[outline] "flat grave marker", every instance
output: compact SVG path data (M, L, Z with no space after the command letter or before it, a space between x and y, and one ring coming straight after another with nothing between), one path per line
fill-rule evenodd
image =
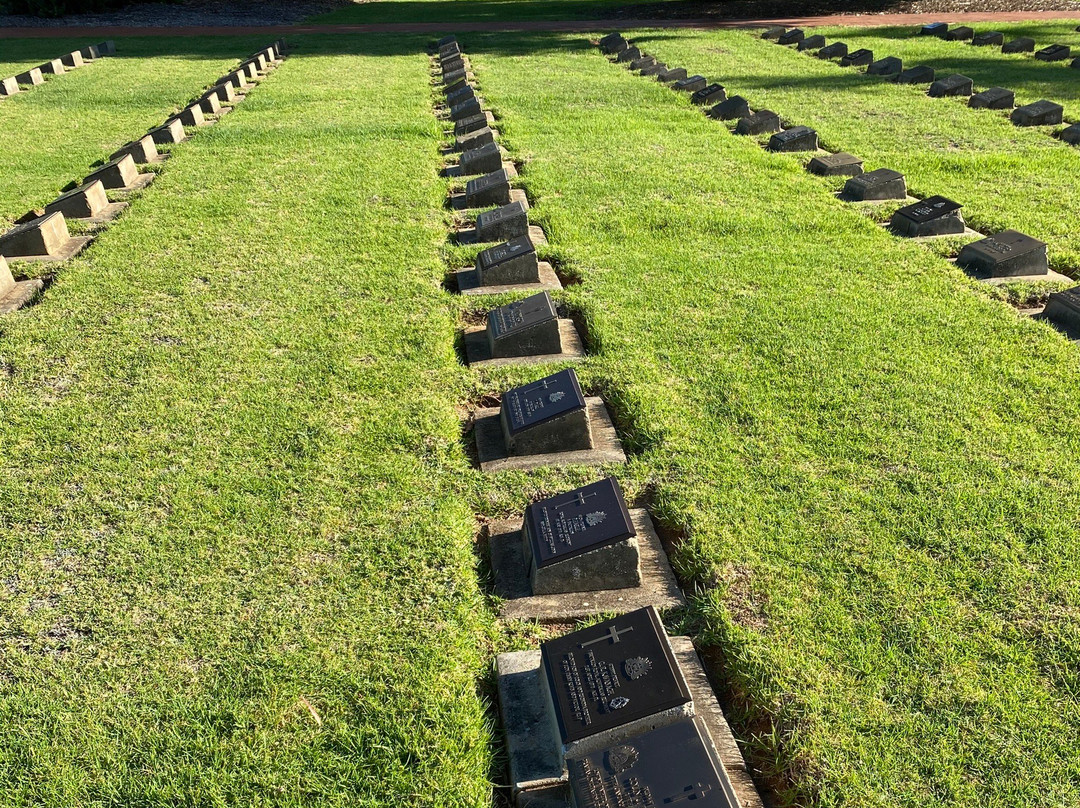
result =
M63 194L45 207L45 214L59 212L67 219L79 219L97 223L110 220L128 205L124 202L110 203L107 197L104 186L101 181L95 180Z
M1075 287L1050 294L1043 315L1048 319L1060 325L1069 330L1074 334L1080 333L1080 289Z
M784 32L777 37L778 44L785 45L795 44L805 38L805 33L800 29L796 28Z
M188 107L181 111L178 117L182 125L194 127L202 126L206 124L206 120L201 107L196 104Z
M100 58L101 55L96 45L87 45L80 49L80 54L84 60L92 60Z
M922 26L919 32L919 35L924 36L933 36L943 38L948 31L949 27L947 23L943 22L933 22Z
M187 137L181 121L177 116L165 122L163 125L152 130L149 134L157 145L173 144L183 142Z
M585 755L568 760L570 782L575 805L591 808L623 808L629 806L692 806L696 808L739 808L740 804L717 756L702 719L687 719L628 738Z
M815 130L806 126L796 126L772 135L768 144L768 150L775 152L789 152L816 151L818 147L818 136Z
M460 137L455 138L454 151L462 152L478 148L490 143L494 143L494 131L489 127L486 126L482 128L469 133Z
M635 71L643 70L642 69L656 64L656 58L651 55L644 55L639 58L631 62L628 69Z
M672 83L687 78L687 72L685 68L669 68L657 74L657 79L662 83Z
M456 121L454 127L454 132L455 136L461 136L483 128L488 127L491 122L487 114L479 113L461 119Z
M1071 55L1071 50L1069 46L1058 44L1053 44L1035 52L1034 56L1038 60L1050 62L1068 60Z
M494 241L503 242L530 235L528 231L528 215L525 207L519 200L489 211L484 211L477 216L476 223L476 232L477 240L483 242Z
M704 88L707 84L707 80L702 75L695 75L676 81L671 88L677 91L693 93Z
M62 75L66 72L62 60L58 58L52 59L40 65L39 68L43 75Z
M668 70L666 63L657 62L653 64L645 67L639 71L639 75L644 77L653 76L658 76Z
M931 85L928 91L929 97L969 96L973 93L973 80L960 74L953 74L941 79L935 80Z
M124 145L110 156L110 160L121 158L126 155L130 155L136 164L150 164L159 163L164 160L164 156L158 153L154 139L150 134Z
M496 172L502 168L503 157L500 149L493 140L485 144L462 153L459 162L460 171L463 176Z
M813 35L800 40L797 44L797 50L800 51L819 49L826 45L826 38L822 35Z
M35 67L16 75L17 83L21 85L38 86L44 84L44 79L39 68Z
M1010 54L1015 53L1030 53L1035 51L1035 39L1028 37L1019 37L1003 44L1001 49L1002 53Z
M861 48L849 53L840 60L841 67L864 66L870 65L874 60L874 55L872 50Z
M761 38L775 40L785 33L787 29L783 26L776 25L768 27L761 33Z
M698 105L706 105L719 103L726 99L726 92L724 87L717 83L712 83L694 92L691 96L691 103Z
M70 237L63 214L56 212L52 212L19 225L0 235L0 255L8 259L16 259L26 261L62 261L73 257L90 241L90 237Z
M535 248L528 235L522 235L509 241L482 251L478 256L476 267L479 284L484 285L510 285L539 283L539 264Z
M606 36L600 40L600 47L603 52L609 54L617 53L625 48L629 47L629 43L621 34L615 33Z
M210 92L202 96L195 104L201 109L204 116L218 114L221 110L221 105L216 93Z
M510 389L504 393L500 410L500 421L505 445L508 452L513 455L545 454L590 449L593 445L585 399L575 372L570 368L538 380Z
M894 231L902 235L915 238L957 234L963 234L967 229L960 212L962 205L942 196L931 196L926 199L901 208L892 215L890 225Z
M79 51L73 51L61 57L61 61L65 69L74 69L83 67L84 65L83 57Z
M868 75L880 75L884 76L900 74L903 69L902 59L890 56L881 58L869 64L866 71Z
M991 278L1043 275L1049 274L1046 243L1014 230L1006 230L963 247L957 259L957 264L979 275Z
M852 201L878 201L898 199L905 199L907 195L906 182L903 174L892 169L882 168L853 177L844 184L843 196Z
M968 105L973 108L998 109L1012 109L1015 102L1015 92L999 87L993 87L972 95L969 99Z
M973 37L971 43L972 46L980 47L991 46L1002 46L1004 43L1004 34L1000 32L990 31Z
M1062 141L1071 145L1080 145L1080 123L1074 123L1059 132L1058 136Z
M631 62L644 56L638 47L634 46L635 47L629 47L617 54L615 59L616 63L620 63Z
M1018 107L1011 114L1010 119L1016 125L1021 127L1054 125L1062 123L1063 117L1063 106L1044 99L1036 102Z
M482 115L483 111L478 98L474 97L450 108L449 112L451 120L456 122L473 117L478 115Z
M490 311L487 317L486 337L490 358L498 358L561 354L563 349L557 312L550 296L546 290L525 299L506 304Z
M211 90L210 94L216 96L219 105L224 105L235 101L236 97L233 85L227 82L217 83Z
M108 40L98 43L97 48L100 54L106 56L113 56L117 53L115 42L112 40Z
M708 113L709 117L720 120L725 120L740 119L750 115L750 109L747 101L743 96L735 95L726 99L710 109Z
M822 48L816 53L816 57L822 59L833 59L845 57L848 53L848 45L843 42L834 42Z
M811 159L807 167L811 173L821 176L857 176L863 173L863 160L848 153L842 152L830 155L817 156Z
M904 70L896 77L895 81L899 84L917 84L930 83L935 80L935 70L927 66L916 66Z
M780 131L781 123L778 114L768 109L759 111L738 120L734 132L740 135L758 135Z
M465 206L470 208L509 204L511 200L510 174L505 168L500 169L471 180L466 184L464 199Z
M101 166L85 177L83 181L85 185L99 179L107 190L130 190L139 184L140 176L133 157L126 153ZM143 175L151 178L153 175Z
M958 26L947 31L944 37L948 41L963 41L972 39L974 35L973 28L966 26Z

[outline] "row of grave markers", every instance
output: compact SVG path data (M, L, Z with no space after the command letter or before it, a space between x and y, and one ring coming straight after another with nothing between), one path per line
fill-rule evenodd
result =
M761 804L689 637L668 637L657 610L686 605L648 511L629 508L617 480L610 477L529 505L522 517L495 521L486 531L501 618L564 622L613 613L618 617L543 643L540 650L499 654L496 661L500 710L506 734L513 798L518 808L597 808L688 803L703 808L756 808ZM455 136L449 151L461 154L443 174L467 180L463 191L450 193L451 208L464 211L478 210L475 226L457 232L459 243L503 241L480 252L474 268L457 272L458 290L464 294L531 293L527 298L490 310L485 328L465 330L465 350L470 366L553 362L580 359L584 354L580 336L570 319L560 318L549 291L562 288L556 273L537 260L535 243L546 244L542 230L528 224L529 199L511 184L517 173L498 143L494 118L476 91L468 62L454 37L438 41L439 79ZM572 367L503 392L500 406L477 412L473 430L482 471L626 462L626 456L602 398L585 395Z
M128 200L133 194L146 188L157 176L151 169L141 173L138 166L149 166L163 162L169 154L159 152L157 146L180 143L187 139L186 127L204 127L231 110L232 106L221 106L243 100L245 88L258 81L284 58L285 42L279 40L246 60L235 70L224 76L208 91L182 111L140 138L122 146L109 159L40 210L32 210L18 220L13 228L0 235L0 314L12 312L32 302L45 286L42 278L15 281L7 261L58 263L69 260L83 250L93 239L96 231L115 219L128 205ZM68 220L78 222L82 235L72 235L67 226Z
M862 160L843 151L834 154L818 153L807 164L807 171L822 176L849 176L839 197L852 202L907 201L892 216L888 225L895 235L919 239L958 235L985 236L961 248L955 262L979 280L994 284L1023 281L1070 280L1049 268L1046 243L1011 228L988 236L968 228L961 214L961 204L938 194L919 201L909 195L904 174L884 167L865 173ZM740 96L727 97L724 86L698 75L688 77L685 68L668 68L615 32L598 41L602 51L641 75L652 76L676 90L691 92L691 103L705 105L720 100L705 113L719 120L738 119L734 129L737 134L758 135L773 133L766 148L778 152L820 152L816 131L803 125L782 129L778 114L768 109L751 112L748 102ZM1042 316L1059 325L1070 336L1080 336L1080 289L1073 288L1051 294ZM782 39L786 29L770 28L762 36ZM801 41L801 30L797 38L787 38L793 43ZM872 65L871 54L860 59Z
M967 26L957 26L950 28L946 22L933 22L923 26L916 35L937 37L949 41L968 41L972 46L981 47L997 46L1005 54L1031 53L1036 60L1047 62L1062 62L1071 59L1070 68L1080 69L1080 57L1072 58L1072 51L1069 46L1056 43L1037 50L1035 40L1030 37L1017 37L1006 42L1004 34L993 30L976 35L972 28Z
M824 35L808 36L799 28L788 30L779 25L765 29L761 37L776 40L779 45L795 45L800 52L816 51L815 55L822 59L838 59L842 67L866 67L866 74L881 76L898 84L913 85L929 85L927 93L931 98L968 97L969 107L982 109L1009 110L1012 123L1022 127L1062 125L1064 110L1060 104L1044 99L1016 107L1014 91L995 86L976 94L973 80L961 74L951 74L938 78L933 67L920 65L904 69L902 60L896 56L875 59L873 51L864 48L849 52L847 44L839 41L827 45ZM1074 146L1080 144L1080 123L1074 123L1053 134L1064 142ZM1044 51L1063 48L1067 58L1069 50L1067 46L1054 45Z
M45 75L58 76L75 69L80 68L102 57L115 55L116 51L115 41L109 40L95 45L88 45L23 72L15 76L0 79L0 98L8 97L20 92L22 87L33 87L45 84Z

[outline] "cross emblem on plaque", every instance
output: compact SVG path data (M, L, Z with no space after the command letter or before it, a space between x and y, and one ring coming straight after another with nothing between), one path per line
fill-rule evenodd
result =
M564 502L559 503L554 507L558 510L562 510L566 506L576 503L579 505L584 505L587 499L598 496L597 492L589 493L577 492L571 499Z
M708 793L712 791L712 785L705 786L699 782L695 784L686 786L681 794L665 798L663 804L670 804L688 801L693 801L705 798Z
M621 642L620 635L633 631L633 627L620 630L613 626L608 629L608 633L596 639L579 644L579 648L583 648L609 640L614 644Z
M548 388L551 383L546 379L544 379L539 381L536 385L526 388L523 392L527 393L532 392L539 390L544 390Z

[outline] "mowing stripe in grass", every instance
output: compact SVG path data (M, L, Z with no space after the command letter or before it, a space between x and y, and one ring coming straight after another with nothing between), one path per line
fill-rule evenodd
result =
M1053 806L1076 801L1074 738L1080 726L1069 662L1080 652L1080 631L1072 613L1080 577L1080 530L1072 503L1079 492L1075 351L1063 338L990 302L961 272L917 245L894 239L826 194L798 163L766 154L743 138L717 138L715 125L660 87L612 69L578 37L469 35L468 48L507 141L525 158L529 187L553 241L582 270L583 283L564 293L582 308L600 348L581 368L586 384L613 378L642 448L625 473L638 488L654 483L656 517L686 537L672 560L695 594L684 626L712 649L745 742L774 787L779 804L941 806ZM762 83L784 81L784 64L773 63L759 70ZM747 38L739 35L702 37L715 52ZM667 32L663 45L673 52L685 35Z
M422 40L383 37L311 37L247 102L178 153L141 205L107 232L56 280L49 303L5 319L0 400L4 415L0 511L6 537L0 568L0 691L2 803L473 806L489 801L490 728L475 681L488 669L485 645L494 639L492 615L476 586L469 467L461 447L456 405L472 384L454 356L454 300L440 289L444 186L431 171L440 134L431 118Z

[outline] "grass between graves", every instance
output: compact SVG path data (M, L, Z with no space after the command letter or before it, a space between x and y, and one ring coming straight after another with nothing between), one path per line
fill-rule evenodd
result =
M781 806L1056 806L1079 801L1077 675L1080 653L1080 533L1074 504L1080 491L1076 348L1051 329L985 297L961 272L920 245L896 239L837 200L792 157L767 154L750 139L733 137L663 86L613 66L579 37L470 35L461 38L512 151L527 160L522 177L561 260L584 280L562 297L586 319L596 354L581 370L587 388L606 391L637 454L624 474L635 491L650 491L655 514L682 539L673 558L693 597L683 624L709 651L738 729ZM705 37L669 33L646 41L650 49L710 73L792 79L802 76L774 44L758 51L746 34ZM830 93L819 79L802 88L748 94L778 107L801 92L853 130L884 104L842 106L860 94ZM969 187L1001 204L1004 194L997 175L974 175ZM522 369L491 380L490 389L536 374ZM830 145L843 139L823 124ZM944 130L949 119L927 111Z
M1075 276L1080 268L1080 236L1072 214L1080 204L1080 188L1074 179L1080 172L1080 151L1048 135L1055 127L1022 128L1012 125L1005 112L969 109L964 100L929 98L924 87L903 86L760 39L755 33L733 31L712 33L643 32L634 39L660 60L722 82L733 93L744 95L752 107L776 110L786 125L807 125L817 129L823 149L850 152L864 159L867 170L886 166L905 173L910 191L920 197L941 194L963 204L965 218L973 228L988 233L1011 227L1048 242L1052 268ZM806 154L776 158L795 168L810 160ZM842 181L822 180L818 194L841 187ZM1047 66L1031 60L1020 68L1033 71ZM890 208L876 212L883 218ZM689 108L685 95L680 101Z
M232 66L265 42L258 38L147 38L117 39L118 56L103 58L67 74L48 78L44 84L0 101L0 153L9 156L4 172L0 172L0 228L6 229L15 218L54 199L66 184L86 177L92 164L105 159L120 146L141 135L198 96ZM10 46L37 56L49 53L56 55L76 48L78 40L5 40L5 53Z
M42 301L0 323L2 446L0 482L0 727L0 803L7 805L388 805L476 806L489 800L490 728L479 689L488 674L493 622L477 585L467 459L459 437L459 406L470 386L454 352L455 304L441 288L445 183L436 176L438 138L421 39L312 38L223 121L182 146L138 204L61 273ZM221 69L220 55L205 62L178 60L191 85ZM178 97L187 91L162 61L157 80ZM222 41L222 53L243 53L247 45Z

